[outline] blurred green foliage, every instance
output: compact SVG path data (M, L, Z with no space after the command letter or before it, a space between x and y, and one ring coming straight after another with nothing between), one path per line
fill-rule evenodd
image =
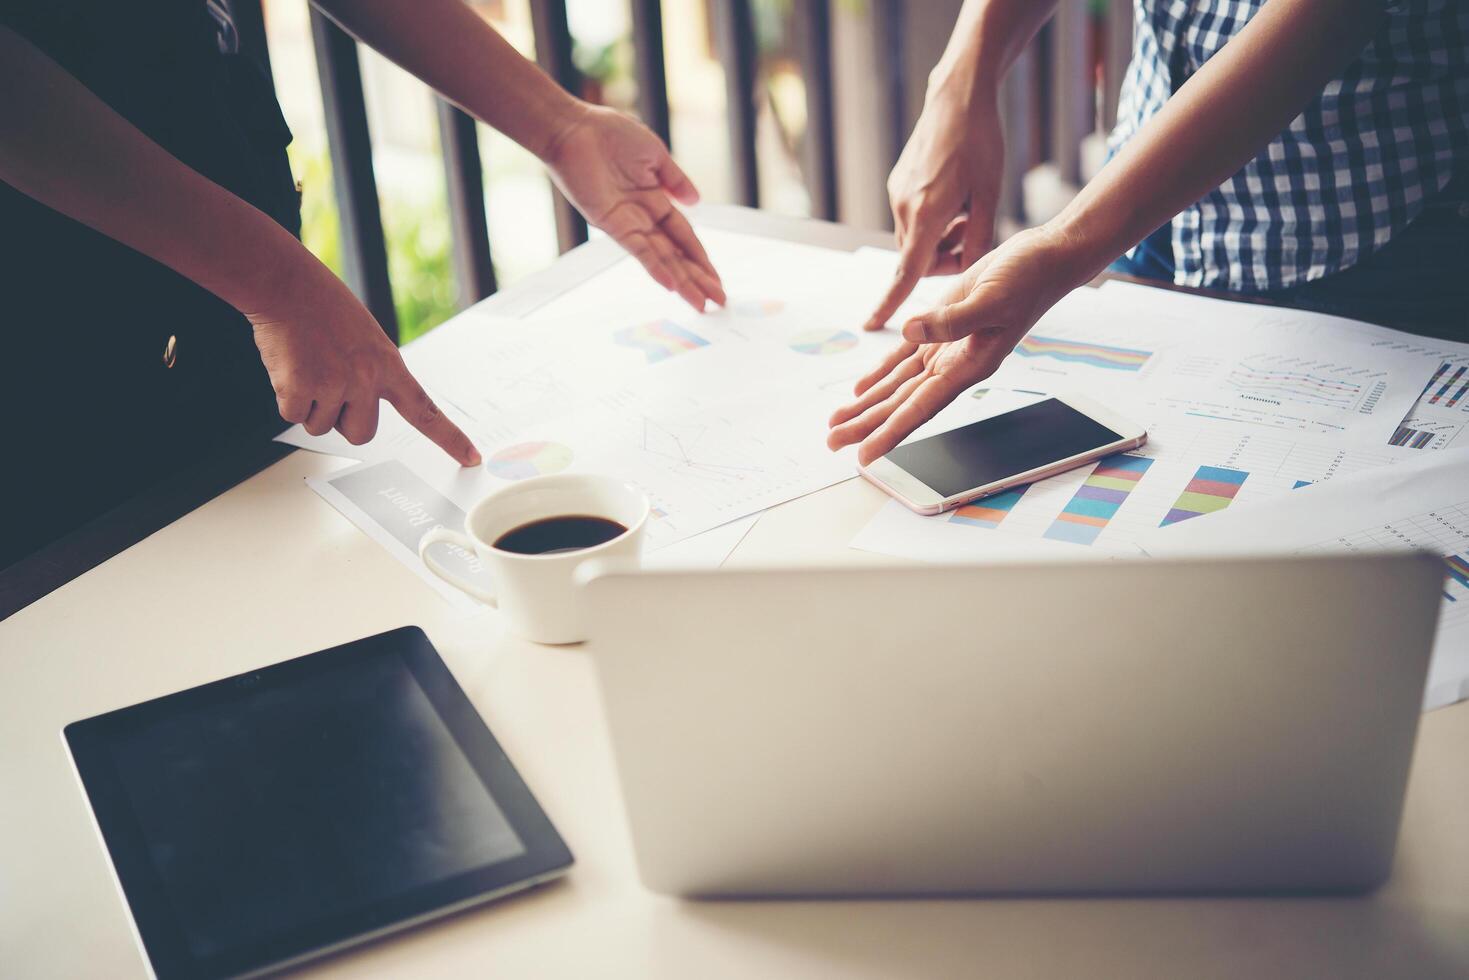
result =
M426 207L398 199L383 209L390 275L398 320L400 344L405 344L455 314L456 299L447 220ZM292 154L292 167L302 181L302 240L306 247L335 273L342 276L340 229L329 161L323 154L309 157Z

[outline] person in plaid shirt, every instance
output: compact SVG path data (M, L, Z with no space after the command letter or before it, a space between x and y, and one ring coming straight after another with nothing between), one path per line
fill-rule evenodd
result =
M888 182L901 256L896 280L866 326L879 330L923 275L964 272L961 282L939 307L903 324L904 343L856 385L856 399L833 414L829 442L833 449L858 442L862 463L883 455L960 393L990 374L1044 312L1061 296L1107 268L1184 285L1249 294L1304 308L1469 338L1469 2L1462 0L1135 0L1134 56L1126 76L1108 164L1055 219L990 248L1004 152L997 97L1006 70L1056 7L1056 0L967 0L944 55L931 75L923 113Z

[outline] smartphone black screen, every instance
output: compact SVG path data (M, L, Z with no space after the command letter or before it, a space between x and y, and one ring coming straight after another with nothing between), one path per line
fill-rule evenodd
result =
M1117 442L1124 437L1056 399L1047 400L898 447L886 457L945 498L951 496Z

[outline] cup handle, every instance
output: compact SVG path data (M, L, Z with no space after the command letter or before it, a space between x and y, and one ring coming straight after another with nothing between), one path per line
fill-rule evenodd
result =
M428 556L427 551L430 546L437 543L448 543L464 549L472 554L475 550L474 542L465 535L442 526L427 531L421 538L418 545L418 553L421 560L430 571L442 580L481 602L491 606L497 606L497 600L494 594L468 582L456 575L447 571Z

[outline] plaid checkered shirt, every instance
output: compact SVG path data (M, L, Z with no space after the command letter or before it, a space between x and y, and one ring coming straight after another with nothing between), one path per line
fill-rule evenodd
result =
M1469 167L1469 0L1399 0L1385 3L1381 24L1362 54L1244 168L1171 220L1176 284L1254 293L1318 279L1355 264L1403 230L1454 174ZM1239 32L1266 0L1135 0L1134 53L1123 84L1117 124L1109 141L1114 151L1160 110L1171 94Z

